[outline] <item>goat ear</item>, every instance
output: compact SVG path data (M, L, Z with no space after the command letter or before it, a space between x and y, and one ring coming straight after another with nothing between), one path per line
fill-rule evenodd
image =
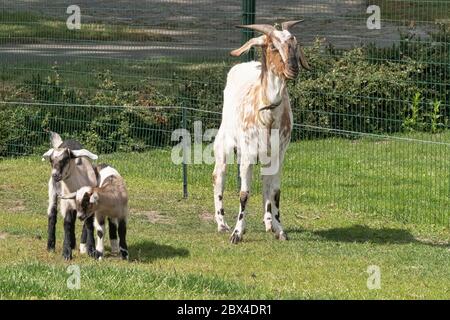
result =
M264 35L259 37L253 38L248 41L242 46L241 47L230 52L230 55L233 56L237 57L242 55L242 54L247 52L254 46L259 46L259 47L263 46L266 42L266 36Z
M49 160L54 151L54 149L52 148L50 149L45 153L42 155L42 161L46 161Z
M298 47L299 51L299 60L302 67L307 70L311 70L311 69L310 65L309 65L303 50L301 46Z
M95 192L91 195L90 199L90 203L92 204L96 204L98 200L98 196L97 192Z
M74 192L69 194L63 195L61 195L60 198L63 199L67 200L71 199L75 199L76 195L76 192Z
M57 149L63 142L63 141L59 134L55 132L51 132L50 140L53 147L53 148Z
M98 158L98 156L85 149L81 149L79 150L71 150L71 153L72 157L76 158L85 156L86 157L90 158L92 160L97 160Z

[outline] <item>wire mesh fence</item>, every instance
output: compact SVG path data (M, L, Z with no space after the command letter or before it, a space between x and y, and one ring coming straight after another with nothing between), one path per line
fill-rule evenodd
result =
M172 140L173 131L184 126L192 133L195 121L201 121L203 129L219 128L223 95L228 69L239 61L229 56L229 51L238 47L251 33L243 34L233 26L245 22L272 23L300 18L306 20L295 32L313 69L289 84L289 89L295 124L283 174L283 200L312 206L322 211L337 207L362 214L384 216L401 220L448 225L450 140L448 121L450 113L450 3L446 1L361 0L335 1L331 0L187 1L156 0L140 1L78 1L76 9L69 0L37 1L1 0L0 20L0 158L41 154L48 146L48 130L59 132L66 138L76 138L91 150L101 155L132 154L150 165L142 174L179 183L182 192L183 166L172 163L169 150L179 142ZM212 195L211 180L212 166L207 164L188 164L187 179L189 194L203 193ZM237 189L236 166L229 173L228 190ZM260 192L256 169L254 192ZM75 26L78 7L80 15L80 30Z

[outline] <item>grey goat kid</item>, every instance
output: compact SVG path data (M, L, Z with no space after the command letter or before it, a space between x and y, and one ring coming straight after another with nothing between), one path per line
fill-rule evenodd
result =
M61 199L72 199L76 200L77 216L83 221L95 215L94 225L97 232L97 240L96 249L94 257L98 259L102 258L104 254L104 246L103 242L105 233L105 219L108 218L112 253L120 251L122 259L128 259L128 250L126 241L128 206L128 195L124 180L116 170L110 166L106 165L99 165L97 168L98 171L99 187L85 186L72 193L63 195ZM118 230L119 238L119 244L117 247L117 241L115 237L116 230Z
M43 161L48 160L52 166L51 176L48 183L49 206L48 209L48 240L47 247L49 251L54 251L55 247L55 228L57 220L57 205L58 195L62 193L66 194L77 190L83 186L97 186L97 180L95 172L90 160L96 160L97 156L84 149L80 143L74 140L69 140L63 141L57 133L51 132L51 143L53 148L49 149L43 156ZM75 235L76 207L75 201L65 199L60 202L60 210L64 220L64 233L63 254L64 260L70 260L72 257L72 251L76 245ZM93 253L93 234L89 235L87 231L86 225L84 225L80 245L80 250L83 254L87 250Z

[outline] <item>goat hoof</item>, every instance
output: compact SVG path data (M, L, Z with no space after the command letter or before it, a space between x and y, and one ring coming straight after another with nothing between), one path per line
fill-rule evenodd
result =
M95 249L91 248L87 250L88 256L91 257L95 258L95 251L96 253Z
M219 225L218 228L218 232L223 233L228 232L230 231L230 227L228 225L224 224L225 225Z
M285 232L280 232L278 235L277 233L275 237L277 237L275 238L281 241L287 241L288 239L288 237L286 233Z
M242 237L236 229L231 236L230 238L230 242L233 244L237 244L242 241Z
M104 253L96 250L95 250L93 254L93 258L97 260L102 260L103 254Z
M47 251L50 252L55 252L55 245L54 244L52 245L47 245Z
M72 260L72 250L70 249L65 249L63 252L63 257L65 261L69 261Z
M124 260L128 260L129 258L128 251L126 250L120 250L121 256L123 261Z

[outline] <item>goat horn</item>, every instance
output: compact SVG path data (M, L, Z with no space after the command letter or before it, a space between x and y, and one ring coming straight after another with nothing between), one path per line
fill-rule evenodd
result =
M236 27L238 28L249 29L257 31L265 34L268 35L275 30L275 27L272 26L267 24L254 24L250 25L237 25Z
M71 199L75 199L76 195L76 192L75 192L68 194L64 195L60 194L60 198L63 199L67 200Z
M298 24L304 21L305 20L293 20L295 21L290 21L284 22L281 24L282 28L282 30L286 30L289 31L290 29L291 28L297 24Z

